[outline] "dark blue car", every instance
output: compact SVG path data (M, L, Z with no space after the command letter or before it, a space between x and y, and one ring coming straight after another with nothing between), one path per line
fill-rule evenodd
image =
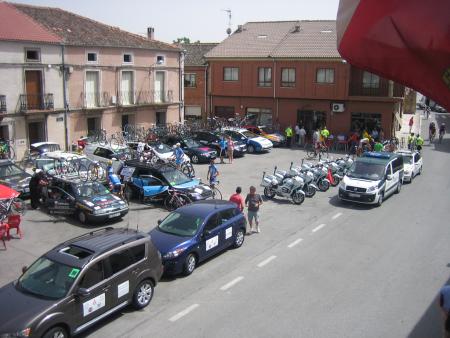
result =
M208 201L201 201L182 207L171 213L163 220L158 222L158 226L150 231L152 241L162 255L165 274L173 275L183 273L187 275L191 274L198 263L232 246L237 248L243 245L246 225L244 214L238 209L234 203L220 200L212 200Z

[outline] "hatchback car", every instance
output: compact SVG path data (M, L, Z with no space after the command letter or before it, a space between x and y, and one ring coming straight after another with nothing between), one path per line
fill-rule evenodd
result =
M150 151L150 147L154 152L159 162L165 163L169 162L173 157L174 159L174 152L173 148L168 146L168 145L158 141L151 141L144 145L144 151ZM132 150L136 151L138 148L139 142L129 142L128 145ZM190 158L185 154L184 155L184 161L186 162L190 162Z
M115 147L114 148L108 145L104 146L97 143L88 143L85 148L84 151L87 157L95 161L98 161L106 163L110 160L113 162L113 168L116 173L121 165L120 161L122 161L131 158L131 153L129 147L125 146Z
M100 222L112 219L118 219L126 215L129 211L127 203L112 193L102 184L98 182L85 182L81 180L76 176L72 176L54 176L48 186L42 191L42 198L43 204L51 214L72 215L76 216L81 223L87 223Z
M162 141L171 147L177 143L180 143L181 147L187 156L188 155L190 158L192 163L196 164L199 163L209 163L212 158L216 158L217 154L215 149L208 147L203 145L191 138L185 138L174 135L170 135L162 139Z
M423 161L422 157L420 153L416 151L401 150L397 152L403 157L404 166L404 170L403 181L406 182L412 182L415 176L422 174Z
M198 263L207 259L232 246L238 248L243 244L246 226L244 214L243 215L233 202L214 200L209 201L200 201L182 207L171 213L163 220L158 222L158 226L149 232L153 242L161 253L165 274L178 274L183 273L187 276L193 272Z
M246 142L247 146L247 152L250 153L261 152L265 152L270 151L273 147L273 143L266 138L257 135L251 132L246 129L240 128L225 128L223 131L225 134L230 136L236 141L240 140Z
M207 146L216 150L218 157L220 154L220 142L222 138L227 138L228 136L224 134L219 132L203 131L197 131L192 134L193 138L197 141L203 145ZM241 140L237 141L234 141L233 157L243 157L247 150L246 143ZM224 156L227 156L226 152Z
M261 126L249 125L243 127L257 135L259 135L268 139L272 142L274 147L282 146L285 142L285 137L279 133L274 132L269 128L265 126Z
M9 160L5 160L1 159L0 162L0 184L6 185L19 192L20 192L20 197L23 198L29 196L29 183L32 176L19 167Z
M39 258L28 268L24 268L24 273L17 281L9 283L0 289L0 333L0 337L54 337L63 338L80 333L107 316L130 304L137 309L144 308L151 302L155 287L163 272L160 254L152 243L148 234L133 230L123 229L104 228L86 234L60 244Z

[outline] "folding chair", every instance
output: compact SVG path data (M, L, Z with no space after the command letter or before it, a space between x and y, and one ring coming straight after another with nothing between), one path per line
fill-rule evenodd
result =
M11 237L10 233L11 229L16 229L16 235L19 235L19 238L22 238L22 232L20 228L21 218L22 217L18 214L10 214L12 215L8 215L7 222L8 226L7 231L7 237L9 241L11 238Z

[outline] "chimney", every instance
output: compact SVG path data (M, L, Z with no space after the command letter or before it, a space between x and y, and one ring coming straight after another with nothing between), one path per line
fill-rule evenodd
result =
M238 25L237 32L239 32L239 33L243 31L243 25Z
M300 24L297 23L294 27L293 33L297 33L301 31L301 29Z
M152 27L148 27L147 30L147 36L148 40L154 40L154 28Z

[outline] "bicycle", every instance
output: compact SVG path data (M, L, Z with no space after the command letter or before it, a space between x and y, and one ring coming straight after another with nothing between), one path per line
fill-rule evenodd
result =
M429 142L432 143L435 139L436 134L436 130L434 130L430 129L429 134Z
M172 188L169 188L167 197L165 198L164 203L165 208L169 211L172 211L177 209L178 208L188 204L192 202L188 195L177 190Z
M210 182L209 188L210 187L212 191L212 199L218 199L222 200L223 199L221 191L218 189L216 185L217 185L221 182L218 181L214 181L216 182Z
M80 165L79 172L80 178L85 181L91 180L93 181L100 180L100 181L104 180L104 179L106 175L106 167L103 163L99 162L92 162L89 166L85 172L84 170L85 166L84 165Z
M187 161L185 161L179 166L177 166L174 159L170 159L168 163L169 164L173 167L179 170L184 174L190 178L194 178L195 176L195 171L194 167L191 162Z
M321 156L326 154L327 159L329 156L328 148L326 145L320 144L320 148L318 149L317 149L313 146L314 145L310 143L305 145L306 154L308 159L313 159L317 158L318 155L319 159L319 160L323 157Z

